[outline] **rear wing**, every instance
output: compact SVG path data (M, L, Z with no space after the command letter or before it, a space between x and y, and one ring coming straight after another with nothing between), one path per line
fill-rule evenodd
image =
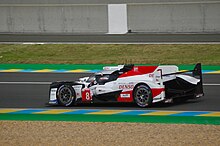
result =
M173 73L165 74L161 75L163 76L167 76L171 75L180 74L192 72L192 76L194 77L197 76L201 76L200 79L202 79L202 74L201 63L197 63L199 64L196 64L193 70L182 71Z
M197 63L194 68L193 70L190 70L179 72L167 74L163 74L162 76L166 76L180 74L188 73L192 73L192 76L201 80L200 81L198 84L199 88L199 92L203 94L204 94L203 91L203 83L202 74L202 70L201 63Z

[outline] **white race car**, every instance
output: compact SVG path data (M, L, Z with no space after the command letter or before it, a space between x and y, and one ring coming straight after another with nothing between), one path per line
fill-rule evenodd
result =
M80 78L79 81L69 81L53 82L50 86L50 91L49 104L52 105L70 106L79 103L111 102L135 102L138 106L143 107L147 107L153 103L160 102L171 102L177 99L180 100L185 100L200 97L204 95L203 91L202 78L201 65L200 63L195 66L194 70L179 72L178 67L173 65L149 66L140 66L128 65L108 66L103 68L103 71L95 73L93 76L89 77ZM189 74L193 74L190 76Z

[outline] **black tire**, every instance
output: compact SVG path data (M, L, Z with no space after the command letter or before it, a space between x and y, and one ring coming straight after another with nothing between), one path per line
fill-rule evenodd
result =
M63 85L59 87L57 94L57 99L59 104L63 106L70 106L74 104L75 100L75 93L73 88L69 85Z
M142 84L140 85L138 85L134 90L134 95L133 93L134 100L135 102L138 106L143 108L151 105L153 100L152 93L151 89L146 85Z

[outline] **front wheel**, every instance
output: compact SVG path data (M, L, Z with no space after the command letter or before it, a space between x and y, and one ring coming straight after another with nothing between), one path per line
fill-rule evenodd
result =
M65 106L69 106L73 104L75 99L75 94L74 90L71 86L67 85L62 85L58 90L57 94L57 98L60 105Z
M150 105L151 104L153 99L152 94L152 92L150 88L146 85L140 85L136 87L134 91L134 100L138 106L142 107L146 107Z

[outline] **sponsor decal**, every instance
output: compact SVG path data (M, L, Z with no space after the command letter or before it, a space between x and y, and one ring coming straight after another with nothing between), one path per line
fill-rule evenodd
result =
M126 91L121 93L118 98L117 101L120 102L133 102L132 92L133 94L132 90L130 91Z
M56 96L57 88L52 88L50 94L50 100L56 100Z
M154 77L154 74L149 74L149 77L152 78Z
M89 88L86 88L82 90L82 101L91 101L92 99L91 93Z
M134 71L138 71L138 67L134 67Z
M104 67L104 70L110 70L110 68L108 67Z
M51 89L51 94L56 94L57 89Z
M159 97L155 97L154 99L156 100L161 99L160 95Z
M134 82L130 82L127 84L134 84Z
M120 94L121 98L130 98L130 94Z
M134 87L134 85L130 85L124 84L126 85L119 85L119 89L133 89Z

